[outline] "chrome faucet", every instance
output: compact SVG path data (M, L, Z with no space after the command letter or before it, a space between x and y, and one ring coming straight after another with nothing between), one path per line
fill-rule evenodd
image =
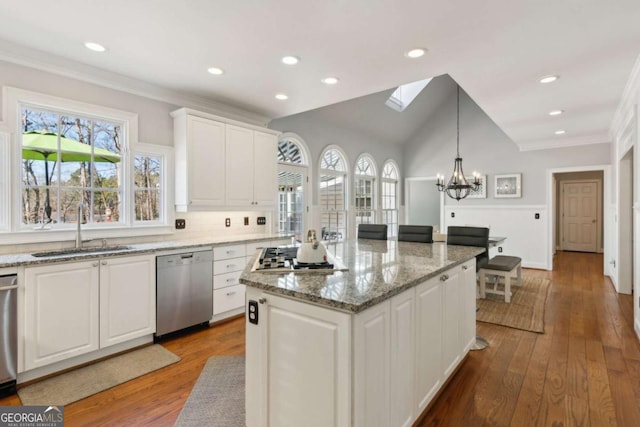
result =
M81 226L81 218L83 206L83 205L82 201L78 204L77 211L77 226L75 244L75 248L77 249L81 249L82 247Z

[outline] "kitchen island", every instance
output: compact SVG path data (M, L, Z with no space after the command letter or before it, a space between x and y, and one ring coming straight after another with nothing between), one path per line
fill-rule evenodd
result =
M361 240L326 244L330 257L345 265L348 270L330 273L274 273L252 272L249 265L239 280L247 286L246 365L246 423L248 427L272 425L339 426L402 426L414 423L462 361L475 341L475 256L483 252L483 248L402 242Z

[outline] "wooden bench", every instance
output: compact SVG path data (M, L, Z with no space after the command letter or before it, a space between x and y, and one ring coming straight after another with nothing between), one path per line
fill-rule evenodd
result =
M522 283L521 272L521 257L499 255L489 260L488 264L481 267L479 271L480 281L480 298L486 298L486 293L504 295L505 302L510 303L511 299L511 279L517 279L516 285L520 287ZM502 276L504 283L504 290L500 290L498 286ZM487 280L489 276L493 277L492 282ZM491 284L492 287L486 286Z

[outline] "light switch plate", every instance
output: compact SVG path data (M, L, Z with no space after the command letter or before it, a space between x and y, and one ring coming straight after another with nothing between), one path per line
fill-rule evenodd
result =
M231 220L230 218L226 218L225 221L225 225L226 227L230 227L231 225Z
M175 222L175 228L178 229L185 229L186 227L186 220L184 219L176 219Z

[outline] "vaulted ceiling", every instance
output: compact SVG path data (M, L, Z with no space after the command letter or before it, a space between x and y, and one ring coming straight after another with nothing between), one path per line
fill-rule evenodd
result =
M139 81L203 102L222 103L271 120L375 93L385 98L397 85L448 73L510 138L524 149L609 142L608 130L640 50L640 2L633 0L602 1L598 0L479 1L393 0L308 1L292 0L194 0L183 2L166 0L106 1L67 0L63 1L28 0L0 3L0 59L46 68L48 63L55 63L54 71L75 70L75 77L126 78L132 87ZM423 58L409 59L404 53L415 46L428 49ZM92 52L83 47L86 41L101 42L108 50L103 53ZM296 55L301 61L296 65L284 65L280 59L285 55ZM560 76L555 83L542 84L537 80L551 74ZM340 78L336 85L325 85L320 80L331 75ZM207 67L221 67L225 73L217 77L207 73ZM275 99L277 92L288 95L286 102ZM560 116L548 116L551 110L564 110ZM563 128L565 135L554 134Z

